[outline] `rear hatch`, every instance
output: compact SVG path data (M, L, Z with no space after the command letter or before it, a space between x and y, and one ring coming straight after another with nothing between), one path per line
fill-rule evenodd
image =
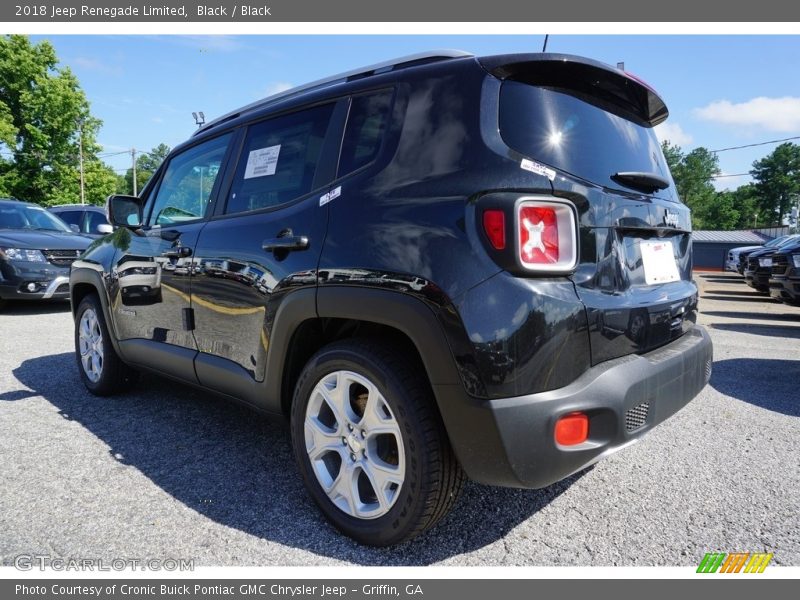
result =
M503 81L500 91L499 127L504 143L524 157L549 168L553 195L570 200L577 208L579 232L579 262L571 278L587 312L593 364L631 353L643 353L675 340L695 325L698 292L692 278L690 210L681 203L653 127L668 117L666 105L649 86L620 70L582 58L545 54L516 57L495 57L484 62L484 66Z

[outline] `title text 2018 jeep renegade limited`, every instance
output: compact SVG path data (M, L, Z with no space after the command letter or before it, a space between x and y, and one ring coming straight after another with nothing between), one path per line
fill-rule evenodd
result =
M73 267L70 280L78 367L88 390L102 396L123 389L138 368L154 371L289 418L294 449L305 485L323 513L343 532L367 544L388 545L408 539L436 523L451 508L466 476L493 485L539 488L560 480L632 442L687 404L709 380L713 352L708 334L696 324L697 290L691 279L690 214L679 199L652 127L667 118L666 105L650 87L624 72L587 59L551 53L478 57L454 52L418 55L311 84L250 105L205 125L190 140L173 151L139 197L110 197L109 213L117 231L94 244Z

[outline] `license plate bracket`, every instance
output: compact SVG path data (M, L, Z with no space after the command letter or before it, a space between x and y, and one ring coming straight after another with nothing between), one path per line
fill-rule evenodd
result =
M640 249L646 285L655 285L668 283L680 280L680 275L674 255L674 249L672 241L668 240L655 240L641 241L639 245Z

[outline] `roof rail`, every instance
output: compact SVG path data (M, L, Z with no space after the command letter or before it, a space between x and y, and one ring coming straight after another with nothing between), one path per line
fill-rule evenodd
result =
M286 90L259 100L215 119L198 129L193 135L196 135L221 123L230 120L243 113L255 108L260 107L307 92L346 82L351 79L360 78L391 71L400 67L408 66L412 63L427 62L457 58L471 57L473 54L458 50L435 50L410 55L355 69Z

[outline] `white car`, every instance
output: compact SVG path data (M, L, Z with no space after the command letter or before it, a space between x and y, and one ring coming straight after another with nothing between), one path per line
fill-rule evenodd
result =
M728 251L725 264L725 271L729 271L739 273L738 267L739 263L739 257L741 252L754 250L764 247L762 246L746 246L742 247L737 247Z

